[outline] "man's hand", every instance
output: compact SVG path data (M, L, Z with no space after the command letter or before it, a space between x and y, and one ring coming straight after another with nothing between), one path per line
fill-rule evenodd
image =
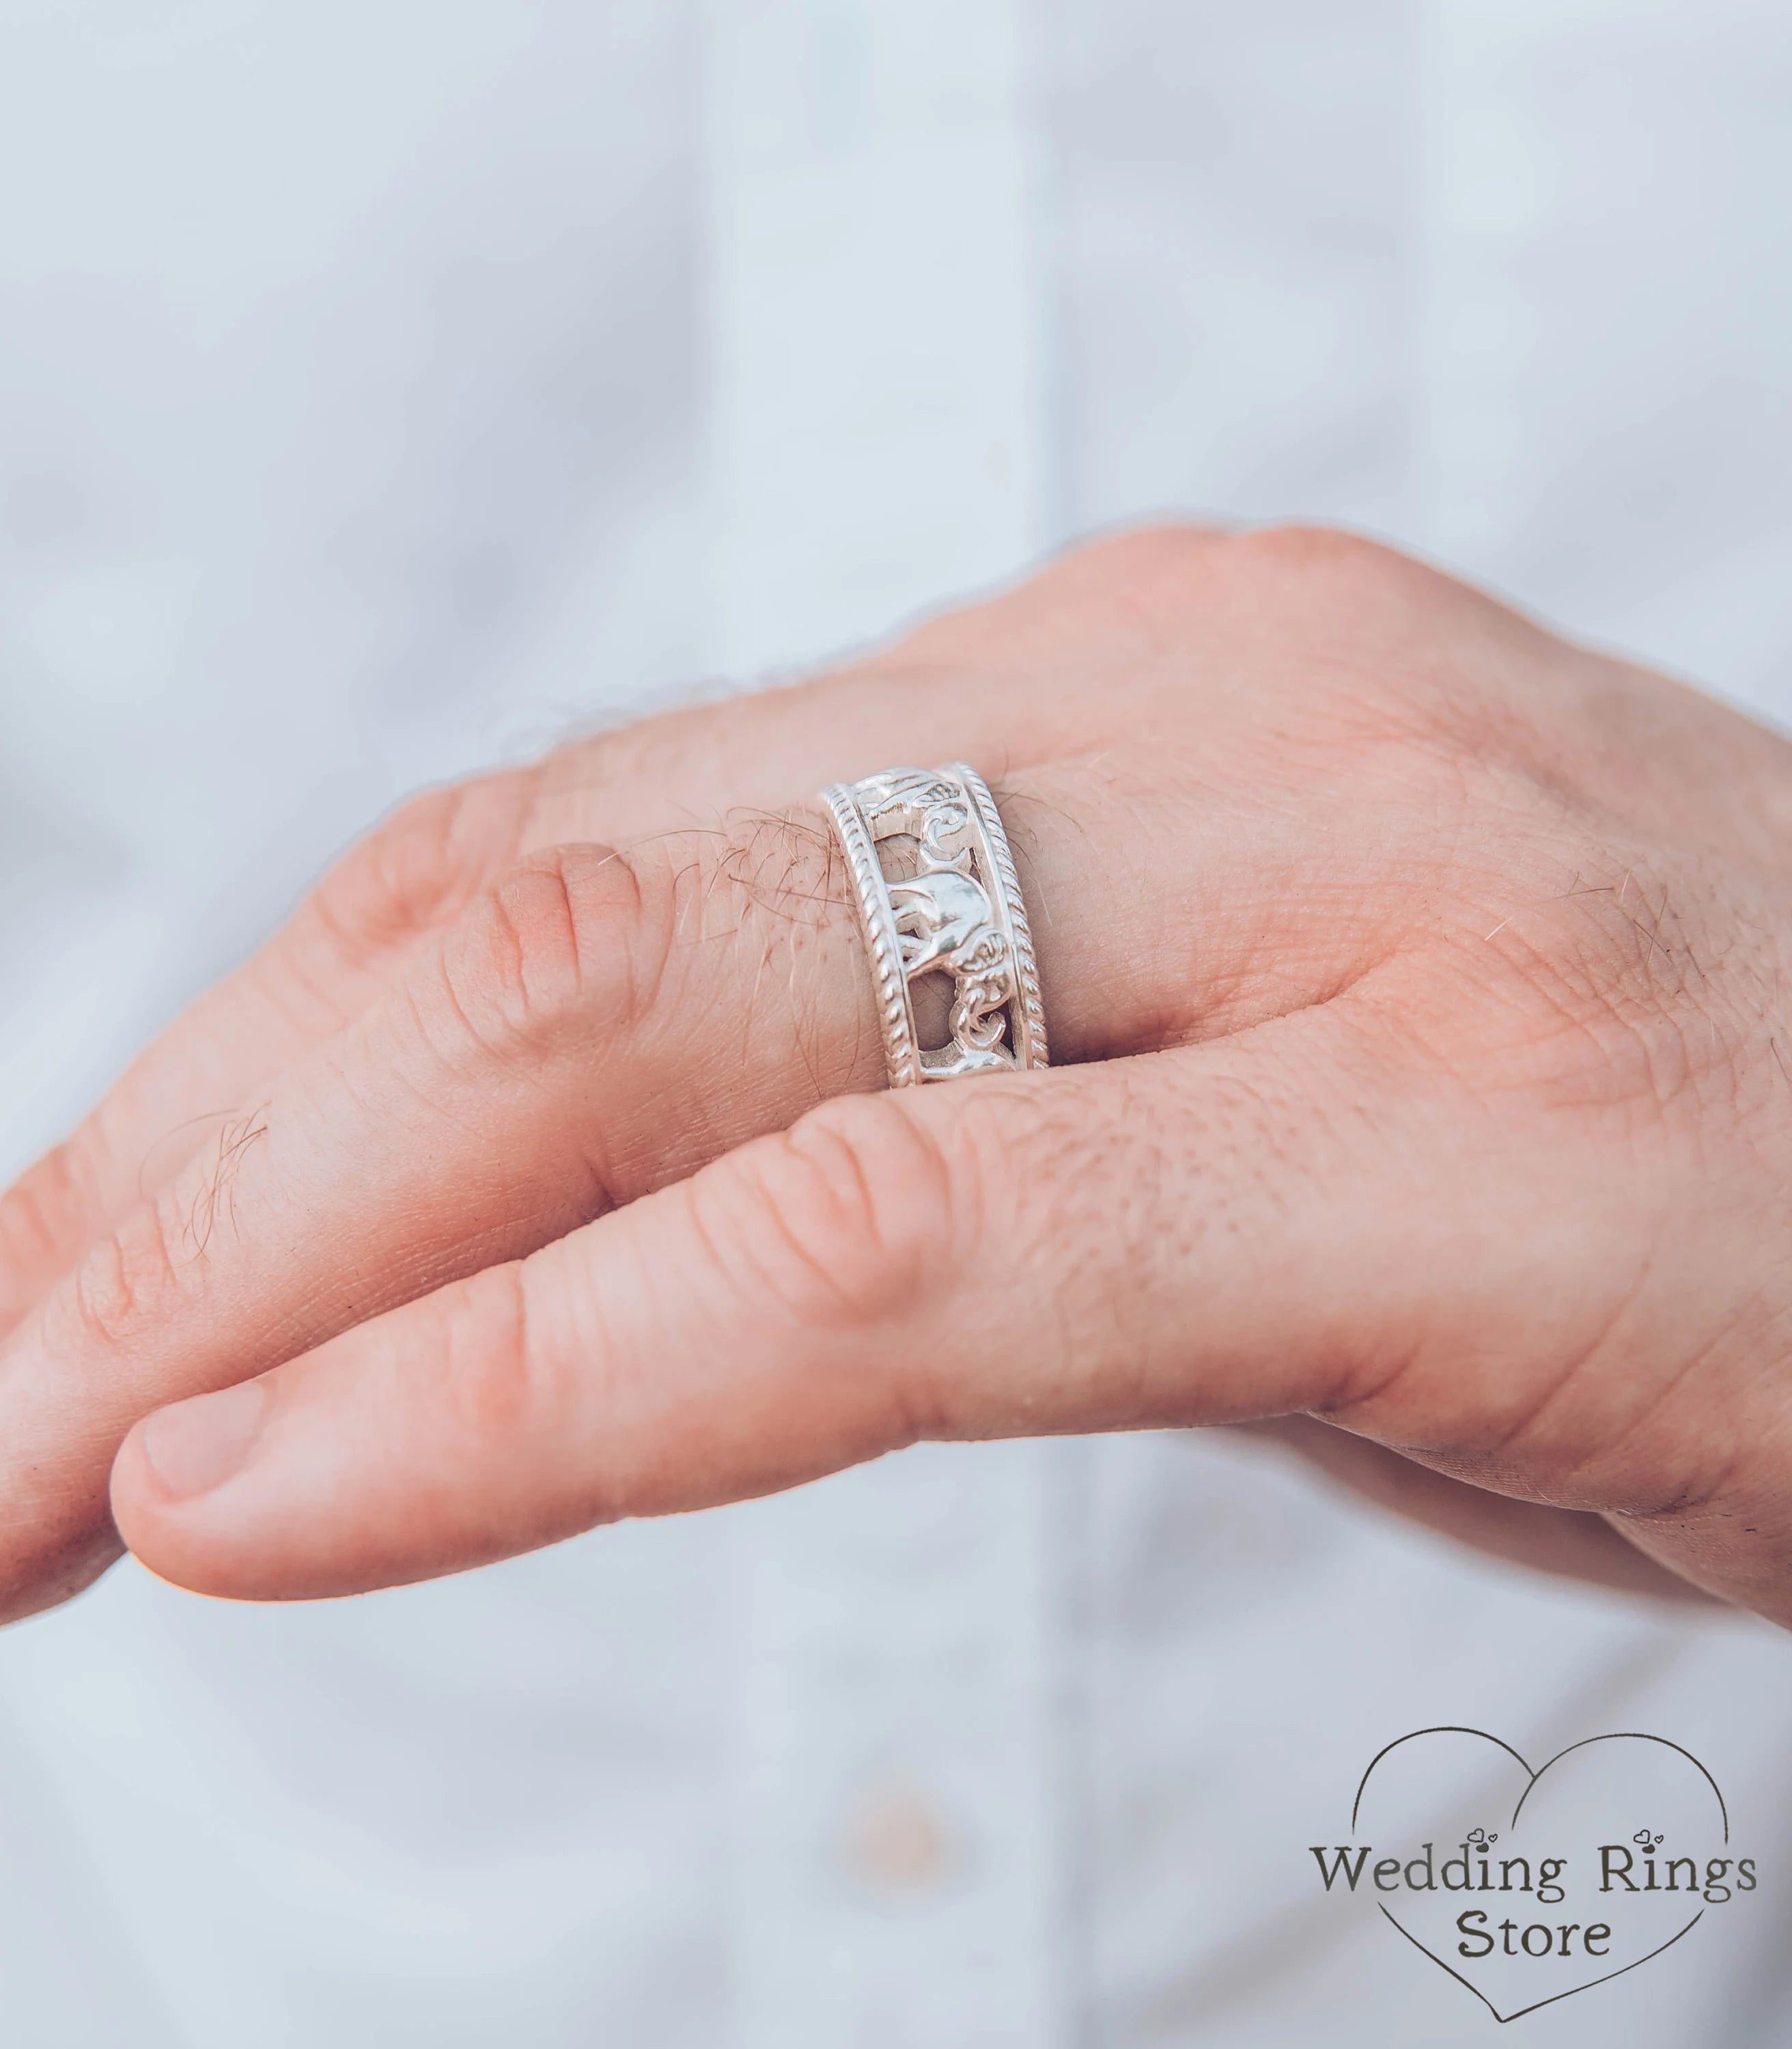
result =
M1529 1537L1486 1541L1609 1578L1680 1580L1792 1620L1792 748L1688 690L1559 642L1483 597L1366 542L1296 530L1238 538L1168 531L1099 545L838 676L653 721L407 807L348 857L261 955L194 1007L0 1207L0 1425L8 1493L0 1605L22 1614L84 1584L126 1541L155 1571L197 1589L253 1597L328 1595L470 1566L619 1516L692 1508L787 1485L917 1440L1312 1417L1405 1458L1424 1514L1460 1480L1537 1511ZM958 757L996 780L1032 912L1057 1067L889 1094L848 885L812 797L823 782ZM1487 1534L1527 1518L1488 1499Z

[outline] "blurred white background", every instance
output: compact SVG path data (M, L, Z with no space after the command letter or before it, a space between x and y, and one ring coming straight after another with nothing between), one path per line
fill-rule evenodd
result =
M262 932L332 852L402 792L717 677L745 682L865 641L1093 527L1164 512L1345 520L1446 560L1577 633L1623 647L1770 714L1792 714L1792 8L1751 0L0 0L0 1167L53 1138L149 1032ZM1320 1913L1304 1845L1335 1839L1367 1755L1425 1720L1473 1720L1539 1756L1610 1726L1658 1729L1705 1756L1757 1843L1792 1816L1786 1643L1749 1622L1685 1619L1488 1566L1343 1503L1258 1451L1172 1439L918 1452L754 1509L606 1534L467 1579L346 1604L266 1612L200 1604L122 1566L91 1596L0 1639L0 2040L36 2044L608 2043L872 2049L1471 2042L1492 2022L1381 1930ZM1767 1880L1755 1900L1654 1968L1524 2024L1541 2043L1782 2041L1789 1898Z

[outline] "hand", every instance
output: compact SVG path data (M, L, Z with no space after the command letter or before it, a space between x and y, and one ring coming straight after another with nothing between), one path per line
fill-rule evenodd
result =
M1782 966L1792 946L1792 751L1778 738L1670 682L1561 643L1483 597L1368 542L1295 530L1238 538L1168 531L1099 545L838 676L652 721L407 807L347 859L262 954L196 1006L0 1208L0 1425L9 1499L0 1591L11 1614L58 1599L101 1569L122 1537L154 1570L192 1588L255 1598L332 1594L456 1569L621 1516L692 1508L787 1485L916 1440L1311 1417L1416 1464L1429 1514L1456 1480L1535 1509L1531 1537L1491 1540L1611 1578L1677 1580L1792 1619L1792 1418L1783 1343L1792 1316L1792 1079ZM887 1094L862 947L812 794L826 780L962 756L997 780L1037 936L1056 1067Z

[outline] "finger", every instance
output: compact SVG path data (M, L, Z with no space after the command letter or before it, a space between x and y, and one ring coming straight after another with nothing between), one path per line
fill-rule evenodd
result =
M709 826L729 807L778 807L827 782L922 752L1021 767L1097 742L1101 729L1077 663L1086 650L1118 681L1164 671L1162 621L1231 544L1210 531L1180 529L1112 539L1075 551L1021 593L931 622L896 647L839 674L793 687L684 710L569 745L534 766L426 793L407 803L333 869L288 923L247 962L202 997L129 1069L78 1130L0 1196L0 1337L6 1336L91 1242L196 1160L223 1174L257 1127L262 1098L275 1075L366 1012L406 962L520 857L565 842L630 843L654 834ZM1158 686L1183 692L1204 677L1162 674ZM1223 616L1226 594L1216 589L1212 617Z
M1519 1402L1539 1319L1568 1344L1607 1305L1561 1256L1561 1223L1523 1186L1505 1201L1497 1121L1454 1139L1455 1101L1397 1067L1386 1087L1361 1080L1383 1057L1335 1005L1213 1045L1086 1068L842 1101L542 1251L364 1325L250 1385L163 1410L131 1433L112 1476L117 1525L153 1570L199 1590L247 1597L316 1596L415 1578L507 1554L613 1518L698 1507L791 1484L914 1441L1231 1421L1349 1401L1432 1346L1447 1349L1470 1386L1497 1364ZM1490 1169L1468 1180L1465 1145Z

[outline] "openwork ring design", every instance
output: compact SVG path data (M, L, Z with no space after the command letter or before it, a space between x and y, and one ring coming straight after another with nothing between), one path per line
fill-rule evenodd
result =
M1032 943L1011 850L993 796L977 772L962 763L935 770L894 768L849 784L834 783L822 793L851 877L876 988L890 1083L894 1087L988 1071L1048 1065L1046 1027ZM923 1048L916 1028L913 985L928 974L950 978L947 1044ZM900 841L905 858L885 862L882 846Z

